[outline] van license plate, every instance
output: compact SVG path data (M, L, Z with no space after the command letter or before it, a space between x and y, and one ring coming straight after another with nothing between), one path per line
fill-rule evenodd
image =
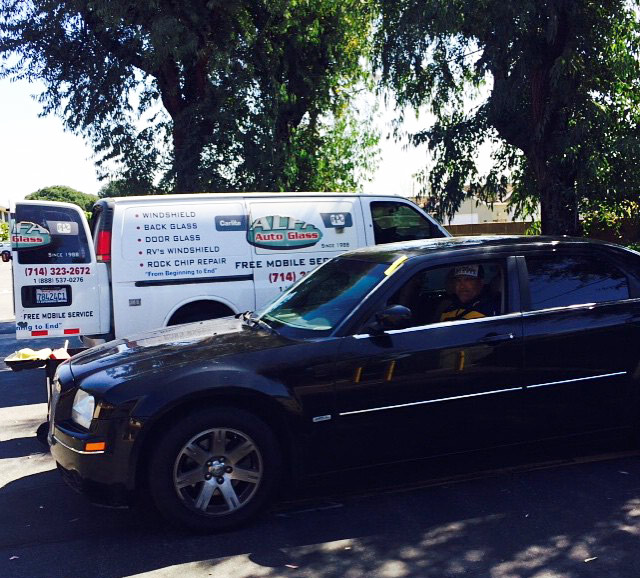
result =
M66 287L61 287L63 288L47 289L36 288L35 292L36 302L37 305L55 304L68 304L68 299Z

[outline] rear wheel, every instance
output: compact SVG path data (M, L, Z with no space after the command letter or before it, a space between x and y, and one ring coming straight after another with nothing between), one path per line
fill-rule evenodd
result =
M149 470L149 487L154 504L165 517L186 527L200 531L211 531L227 529L246 522L256 515L268 500L276 484L280 470L281 456L275 437L269 427L261 420L250 413L232 408L218 408L191 413L170 429L159 442L151 458Z
M188 304L182 307L172 315L167 325L172 326L180 324L189 323L230 316L234 314L232 310L225 305L214 301L197 301Z

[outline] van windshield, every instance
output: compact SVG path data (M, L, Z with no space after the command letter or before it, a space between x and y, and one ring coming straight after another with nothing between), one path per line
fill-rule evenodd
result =
M363 300L375 287L385 279L384 272L390 264L364 260L346 259L338 257L328 262L293 286L281 296L266 306L257 316L284 335L295 338L314 337L329 335Z

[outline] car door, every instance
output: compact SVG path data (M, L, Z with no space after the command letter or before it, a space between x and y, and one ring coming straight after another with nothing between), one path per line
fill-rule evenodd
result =
M638 357L628 348L640 338L639 328L633 316L638 314L637 300L631 299L629 278L614 260L599 252L557 250L553 252L527 254L521 261L525 281L524 345L527 388L525 394L525 417L529 437L536 438L571 435L600 430L620 428L629 424L633 379Z
M341 348L336 388L337 400L337 430L345 442L339 446L341 460L354 466L374 462L386 462L516 442L522 439L520 428L522 387L522 323L517 300L517 278L514 259L500 258L492 261L505 274L501 281L505 297L498 316L456 321L425 323L376 335L362 331L344 338ZM437 267L425 271L432 278L438 278ZM441 287L429 287L433 294L441 293ZM437 311L436 303L430 306Z

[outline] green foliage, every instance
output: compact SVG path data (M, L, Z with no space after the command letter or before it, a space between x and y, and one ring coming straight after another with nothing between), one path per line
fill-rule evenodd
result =
M51 186L40 189L26 196L26 200L36 200L57 201L71 203L75 204L84 210L90 212L93 205L97 200L96 196L80 192L72 188L64 186Z
M618 242L626 242L640 240L640 201L624 200L617 202L596 199L584 204L582 211L582 225L585 236L603 237Z
M637 1L611 0L575 2L568 0L509 2L502 0L378 0L383 16L376 42L377 59L383 70L383 80L396 90L399 104L425 108L436 117L433 126L412 136L415 144L427 142L436 162L429 174L422 174L424 190L440 216L453 215L465 197L473 195L489 203L507 197L509 184L513 185L512 203L521 214L530 215L540 202L543 233L577 233L579 210L595 198L615 203L624 198L634 198L640 184L640 38ZM489 141L495 150L490 171L482 175L477 166L478 147Z
M541 233L541 222L539 221L532 221L530 225L525 231L525 235L530 236L536 235L540 235Z
M275 186L278 190L331 191L353 191L359 189L361 181L367 178L366 174L372 170L378 158L378 135L372 131L359 127L357 116L347 113L336 117L332 123L328 123L323 131L315 130L313 126L305 125L298 128L292 135L292 151Z
M585 233L588 233L597 227L609 229L619 234L621 225L623 221L638 215L640 210L640 205L637 201L624 200L618 203L613 203L600 200L594 200L583 208L583 215L582 222Z
M9 227L8 223L4 222L0 222L0 241L8 241L9 239Z
M163 191L151 183L140 181L125 180L112 180L103 185L98 192L98 198L104 198L141 195L158 194L162 194Z
M352 153L355 146L375 144L365 131L359 136L348 103L367 79L362 64L368 55L373 14L370 0L186 0L180 2L127 0L0 0L0 76L43 81L47 89L40 96L44 114L58 113L66 127L91 141L102 176L125 184L122 191L155 192L304 189L309 186L308 166L324 175L320 189L336 180L349 182L357 171L367 167L368 154L352 154L352 164L332 156L337 147Z

